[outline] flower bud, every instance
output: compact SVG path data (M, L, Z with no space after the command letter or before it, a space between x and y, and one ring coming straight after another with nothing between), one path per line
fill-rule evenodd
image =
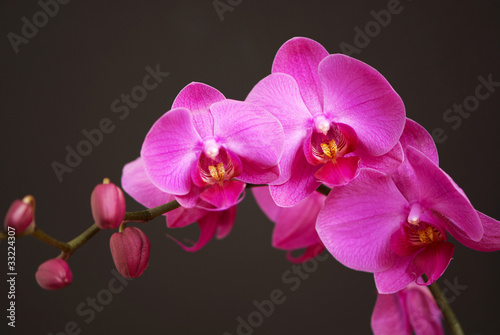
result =
M63 288L71 284L73 276L71 271L66 261L58 258L54 258L47 261L43 263L39 266L35 276L38 284L43 288L47 290L55 290Z
M4 230L7 231L9 226L15 229L15 233L18 234L23 233L34 221L34 199L30 194L21 200L17 199L11 205L5 217L4 224Z
M109 179L105 178L102 184L97 185L94 189L91 196L91 205L93 217L95 222L100 229L116 229L122 222L125 215L125 199L122 190L114 184L109 182Z
M112 235L110 241L110 248L115 265L119 273L126 278L136 278L140 276L148 266L150 250L150 242L146 235L139 229L135 227L126 227L123 231Z

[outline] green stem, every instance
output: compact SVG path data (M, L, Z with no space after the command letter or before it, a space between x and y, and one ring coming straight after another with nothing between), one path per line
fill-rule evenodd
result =
M446 323L451 332L452 335L464 335L464 332L455 314L451 308L446 298L439 287L436 281L429 286L429 288L437 304L441 310Z
M62 242L47 234L37 227L34 228L30 235L31 235L44 242L58 249L67 254L72 254L100 231L101 230L95 223L78 236L69 242ZM125 214L124 223L128 221L139 222L147 222L163 214L180 207L180 204L175 200L168 203L152 208L136 212L126 212ZM0 239L8 239L8 234L4 232L0 232ZM22 235L16 235L16 237L21 237Z
M124 221L145 222L149 221L163 214L173 210L181 206L176 200L171 201L171 202L149 209L141 211L135 212L129 212L125 213Z
M67 254L72 254L100 231L99 227L95 223L78 236L69 242L62 242L47 234L37 227L35 227L31 234L38 239L48 244L53 246ZM120 226L120 232L125 228L127 222L148 222L161 215L182 206L175 200L171 201L171 202L152 208L141 211L133 212L125 212L124 222ZM320 185L317 190L319 192L327 196L330 190L326 185ZM268 185L247 184L247 188L266 186ZM0 239L7 239L8 235L4 232L0 232ZM18 237L22 237L22 234L17 236Z
M66 243L59 241L47 234L37 227L35 227L35 228L31 235L42 241L59 249L64 252L69 253L71 253L71 248L68 243Z
M70 247L71 253L72 253L77 249L84 244L100 231L100 229L95 223L91 226L81 234L69 242L67 243Z

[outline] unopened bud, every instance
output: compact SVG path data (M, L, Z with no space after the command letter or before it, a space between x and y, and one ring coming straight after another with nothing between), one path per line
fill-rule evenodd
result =
M124 196L122 190L114 184L109 182L109 179L105 178L102 184L97 185L94 189L91 196L91 205L93 217L96 224L100 229L116 229L122 222L125 215L125 208L126 208Z
M111 252L116 268L121 275L126 278L136 278L140 276L148 266L150 251L150 242L146 235L139 229L135 227L127 227L121 232L115 233L111 236L110 243Z
M34 224L34 198L29 195L20 200L15 200L11 205L5 217L4 224L4 230L7 231L9 226L15 229L15 233L18 234L23 233L32 224Z
M43 263L39 266L35 276L38 284L43 288L47 290L55 290L63 288L71 284L73 275L66 261L58 258L54 258L47 261Z

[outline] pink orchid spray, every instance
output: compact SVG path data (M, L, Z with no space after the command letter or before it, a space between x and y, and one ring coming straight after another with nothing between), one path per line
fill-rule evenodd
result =
M13 249L17 236L31 235L59 249L62 255L40 265L35 277L41 287L50 290L62 288L72 283L72 273L65 260L102 229L120 229L110 237L111 255L118 271L126 278L138 278L149 265L150 241L140 228L126 226L132 222L145 223L163 214L168 228L181 228L197 222L200 229L199 241L186 244L174 239L186 252L200 251L213 237L225 238L233 228L238 205L245 196L245 189L251 186L258 205L275 225L271 245L287 252L288 261L299 263L315 257L326 248L339 262L353 269L373 273L379 295L372 316L372 329L376 335L395 334L442 335L441 317L445 317L454 335L463 334L457 321L435 283L448 267L454 252L454 245L447 240L449 235L467 247L482 251L500 251L500 222L476 211L462 189L440 168L435 144L425 129L405 116L405 107L400 97L380 73L365 63L341 54L329 54L321 44L307 38L297 37L286 42L278 51L273 62L272 73L257 83L244 101L227 99L216 89L205 84L193 82L182 89L175 99L171 108L155 122L146 136L138 158L124 166L121 180L124 191L148 209L136 212L125 212L125 198L120 188L107 180L95 188L91 196L92 215L96 223L69 242L58 241L34 225L34 198L29 196L14 202L8 210L1 235ZM444 313L440 312L426 285L430 287ZM291 254L298 249L306 250L299 257ZM16 267L9 261L11 272Z

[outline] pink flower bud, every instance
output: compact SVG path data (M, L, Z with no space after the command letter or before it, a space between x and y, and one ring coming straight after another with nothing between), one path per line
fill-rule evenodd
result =
M71 271L66 261L58 258L54 258L44 262L39 266L35 276L38 284L43 288L47 290L55 290L63 288L71 284L73 276Z
M9 226L15 229L15 233L19 234L25 231L34 221L34 198L29 195L22 200L15 200L11 205L6 215L4 222L4 230L7 231Z
M126 227L123 231L112 235L110 241L110 248L115 265L119 273L126 278L136 278L140 276L148 266L150 250L150 242L146 235L139 229L135 227Z
M122 190L114 184L109 182L109 179L105 178L102 184L97 185L94 189L91 196L91 207L94 220L98 227L102 229L116 229L122 222L125 215L125 199Z

